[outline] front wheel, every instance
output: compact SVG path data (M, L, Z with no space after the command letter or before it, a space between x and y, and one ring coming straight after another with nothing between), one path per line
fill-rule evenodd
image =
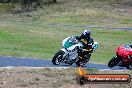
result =
M64 53L61 49L60 51L57 52L54 57L53 56L52 62L54 65L58 65L64 61L63 57Z
M120 61L120 59L116 56L114 57L109 61L108 66L109 67L111 68L117 65Z
M125 67L128 69L132 69L132 62L130 63Z

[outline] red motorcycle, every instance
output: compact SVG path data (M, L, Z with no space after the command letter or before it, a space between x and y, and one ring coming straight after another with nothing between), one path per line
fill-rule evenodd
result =
M116 52L116 56L115 56L109 61L108 66L111 68L115 66L126 67L128 69L132 69L132 43L131 45L129 44L125 44L127 45L122 45L117 48Z

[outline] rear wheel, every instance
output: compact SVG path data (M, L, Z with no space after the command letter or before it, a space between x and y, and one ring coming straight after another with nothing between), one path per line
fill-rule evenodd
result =
M120 59L116 56L114 57L109 61L108 66L109 67L111 68L117 65L120 61Z
M57 52L54 57L53 56L52 62L54 65L58 65L64 61L63 57L64 53L61 49L60 51Z

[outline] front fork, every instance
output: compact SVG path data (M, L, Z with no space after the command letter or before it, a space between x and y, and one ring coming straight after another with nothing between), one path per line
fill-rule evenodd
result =
M116 65L118 66L122 66L122 61L121 61Z
M119 60L120 60L117 65L118 66L122 66L122 62L120 57L119 56L117 52L117 55L114 57L117 58Z

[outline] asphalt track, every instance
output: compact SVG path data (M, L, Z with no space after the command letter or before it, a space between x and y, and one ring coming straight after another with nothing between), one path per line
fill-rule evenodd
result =
M6 56L0 56L0 67L6 67L10 66L17 67L77 67L76 64L70 65L63 64L57 65L53 65L51 61L52 60L37 59L38 58L34 59L36 58L32 59L33 58L20 57ZM107 65L103 64L98 64L88 63L83 67L86 68L95 68L101 70L126 70L126 68L117 66L113 68L109 68Z
M103 26L98 26L92 25L90 26L75 26L73 27L75 27L80 28L84 28L88 29L93 28L103 29L110 30L108 29L115 30L132 30L132 27L117 27ZM56 26L69 27L67 28L72 27L73 25L66 24L59 24L55 23L51 23L47 25L52 26Z

